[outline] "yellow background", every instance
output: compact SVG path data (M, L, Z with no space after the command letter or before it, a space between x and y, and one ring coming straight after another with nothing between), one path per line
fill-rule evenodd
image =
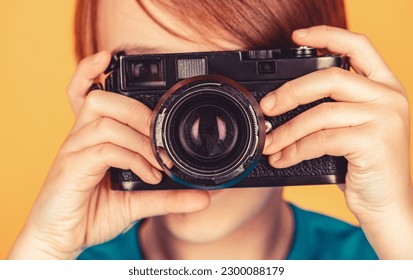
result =
M0 91L1 95L0 110L0 259L4 259L18 233L23 225L55 155L71 126L74 119L65 94L65 90L75 66L73 51L72 20L74 9L74 1L32 1L15 0L3 2L0 12ZM347 0L347 6L350 29L368 35L396 74L402 81L410 94L413 94L413 79L412 75L413 61L413 1L408 0L390 1L367 1ZM341 192L334 186L304 187L287 188L286 198L302 206L356 223L355 218L348 212Z

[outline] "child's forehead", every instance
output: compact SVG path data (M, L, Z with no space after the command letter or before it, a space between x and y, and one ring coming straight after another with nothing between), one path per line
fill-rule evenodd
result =
M201 34L198 34L182 21L164 10L153 4L149 4L144 9L134 0L125 0L123 1L101 1L97 11L98 12L96 29L98 48L108 50L113 52L123 50L129 53L152 53L185 52L202 51L239 49L241 45L232 43L226 38L219 38L211 40Z

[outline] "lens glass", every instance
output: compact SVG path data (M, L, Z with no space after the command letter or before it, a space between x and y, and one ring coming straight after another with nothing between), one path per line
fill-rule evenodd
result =
M200 173L213 172L220 172L237 163L240 158L248 147L248 140L250 136L249 125L245 112L240 107L238 103L225 93L209 90L193 93L176 107L171 115L169 128L167 132L170 151L177 158L190 170Z
M232 114L216 104L204 104L200 106L197 106L184 117L179 130L180 134L180 140L184 149L194 157L200 158L208 160L224 157L235 146L238 133L238 126Z

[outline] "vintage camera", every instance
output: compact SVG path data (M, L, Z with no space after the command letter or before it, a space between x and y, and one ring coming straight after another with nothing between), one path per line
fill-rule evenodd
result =
M287 49L160 54L128 55L121 53L114 55L106 73L105 89L140 101L153 110L151 129L151 139L153 151L164 172L162 181L157 185L150 185L145 183L131 171L111 168L110 173L112 189L119 190L150 190L196 188L209 190L221 188L327 184L343 183L348 163L343 157L326 156L302 162L289 168L275 169L268 164L268 157L262 154L266 131L281 125L302 112L323 102L335 102L327 98L299 107L282 115L274 117L264 117L258 105L259 99L288 81L317 70L330 67L348 68L347 57L336 55L317 56L317 49L300 47Z

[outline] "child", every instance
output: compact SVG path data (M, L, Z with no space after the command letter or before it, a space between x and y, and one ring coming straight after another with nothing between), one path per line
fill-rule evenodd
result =
M109 259L315 259L413 258L413 199L409 167L409 114L405 91L366 37L345 30L344 8L342 1L172 1L137 1L133 0L111 1L78 1L76 25L77 55L81 60L68 89L68 95L77 119L59 152L25 226L10 253L10 258ZM264 153L270 155L269 163L278 169L326 154L347 157L348 171L343 189L349 208L359 220L361 229L324 216L302 210L282 200L282 188L259 188L206 191L194 190L139 192L111 192L105 174L109 167L132 169L145 183L154 184L160 182L160 169L151 150L148 136L151 110L136 100L117 94L96 90L88 94L88 88L108 65L111 53L123 50L130 53L190 52L285 47L293 44L317 48L323 52L346 54L355 72L332 68L314 72L287 83L267 96L260 103L263 113L269 116L279 115L296 107L327 96L338 102L319 105L293 119L267 135ZM117 235L136 220L141 220L122 235Z

